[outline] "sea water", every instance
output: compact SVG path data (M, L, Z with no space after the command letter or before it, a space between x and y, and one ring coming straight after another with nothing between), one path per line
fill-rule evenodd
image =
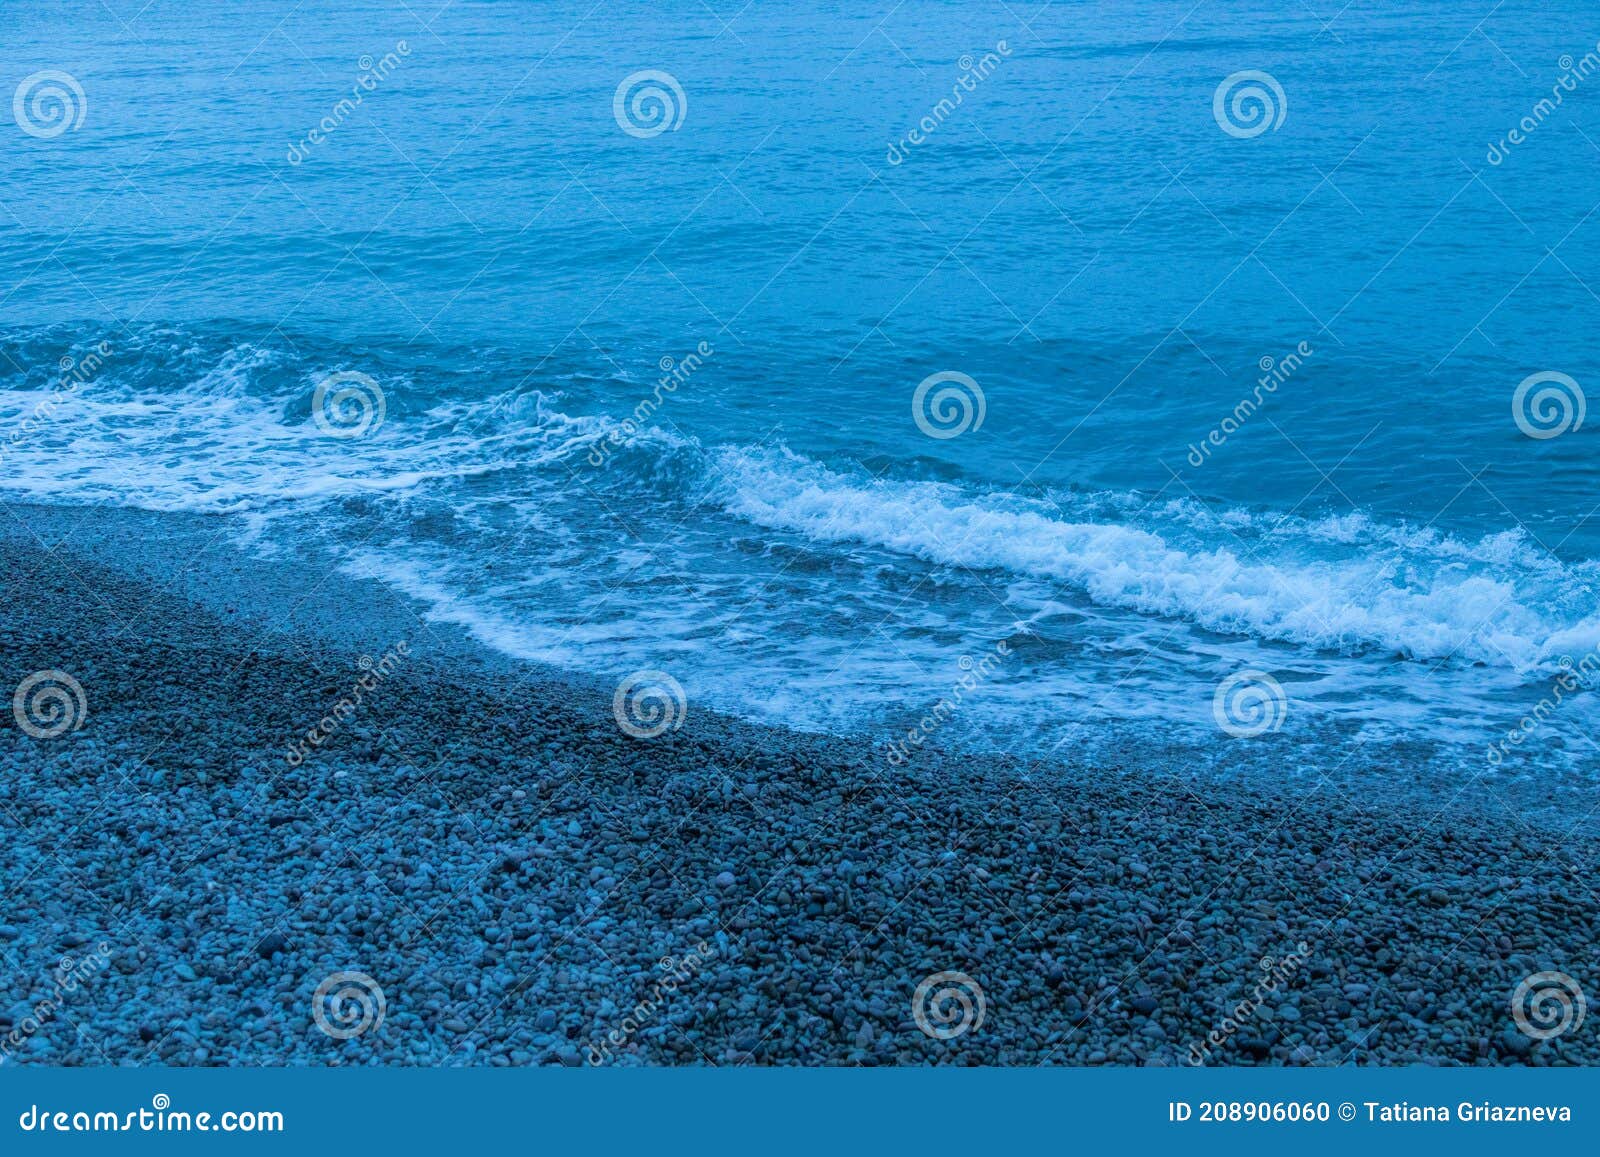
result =
M1245 745L1279 733L1348 753L1373 740L1418 743L1463 774L1595 765L1590 681L1600 663L1598 420L1584 421L1600 313L1600 28L1586 7L1361 5L1318 15L1299 5L654 4L234 6L223 23L202 7L11 5L4 90L16 93L0 178L0 500L225 513L246 543L383 579L507 653L607 679L663 670L697 703L787 725L871 736L888 759L907 741L1048 755L1120 726Z

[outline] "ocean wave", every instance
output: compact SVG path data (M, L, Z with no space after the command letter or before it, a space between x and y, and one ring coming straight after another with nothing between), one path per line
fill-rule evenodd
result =
M1313 518L1128 492L1061 490L1026 499L965 481L898 479L892 459L879 471L825 464L787 449L703 443L668 426L625 422L638 382L565 372L484 375L477 355L389 364L344 347L308 354L265 340L152 326L116 347L81 388L59 390L57 359L82 357L92 334L59 328L0 337L19 372L0 376L0 492L50 502L119 502L153 509L251 514L259 522L343 499L450 508L466 531L452 548L486 554L506 547L502 532L523 526L559 527L572 543L615 543L615 526L641 509L681 527L704 501L744 524L794 535L810 548L855 544L938 566L1022 576L1106 608L1198 626L1210 632L1331 651L1539 673L1600 646L1600 563L1560 561L1516 530L1469 539L1354 512ZM311 413L317 381L356 365L372 365L386 402L385 419L359 438L326 437ZM559 386L581 392L583 414Z
M0 351L12 372L0 374L0 490L41 501L118 502L153 510L268 515L346 497L411 490L430 484L529 469L578 457L607 432L604 420L570 415L557 407L560 392L520 383L486 398L453 388L467 382L481 391L479 379L459 366L448 371L384 366L349 349L319 348L314 356L262 341L230 340L208 331L151 327L101 342L85 327L54 327L0 336ZM358 437L340 437L314 414L320 384L341 373L357 377L381 403L380 416Z
M1163 533L1127 523L1070 521L1045 504L967 490L945 483L853 478L787 451L728 448L717 453L723 507L744 519L823 543L859 542L970 571L999 570L1066 583L1097 604L1192 622L1211 630L1346 652L1386 651L1402 657L1538 669L1596 638L1600 617L1551 621L1556 606L1581 607L1593 566L1566 567L1536 557L1515 536L1491 535L1476 543L1359 520L1309 522L1237 512L1234 529L1252 532L1207 546L1187 541L1231 518L1191 506L1145 506L1153 521L1165 520L1177 533ZM1133 496L1117 496L1116 505L1133 506ZM1358 549L1329 551L1334 542Z

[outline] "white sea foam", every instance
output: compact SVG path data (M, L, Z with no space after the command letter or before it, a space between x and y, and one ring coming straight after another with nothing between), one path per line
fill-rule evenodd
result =
M1082 592L1097 604L1194 622L1211 630L1350 652L1379 650L1414 659L1475 662L1531 670L1593 634L1596 620L1552 619L1553 601L1570 602L1589 575L1530 556L1525 547L1501 534L1467 545L1437 534L1351 522L1345 525L1278 521L1270 534L1214 536L1209 547L1175 539L1200 537L1164 512L1179 534L1159 533L1136 525L1064 520L1047 505L973 493L945 483L870 480L841 474L790 452L725 449L717 454L724 506L742 518L822 542L863 542L936 563L1053 579ZM1341 539L1363 549L1334 552L1326 548ZM1253 530L1259 515L1244 515Z
M605 416L571 416L557 407L560 396L527 390L469 402L404 398L381 429L360 439L321 438L303 408L310 382L261 350L240 347L177 390L118 385L113 374L65 398L48 423L29 423L26 436L8 444L0 492L47 502L121 502L153 509L251 514L258 522L344 499L434 495L469 524L453 551L491 550L471 537L479 508L541 528L553 502L569 503L559 518L582 518L583 502L616 517L626 502L667 503L707 492L734 518L816 544L857 544L973 572L1006 572L1110 608L1235 636L1334 650L1535 672L1600 644L1600 621L1590 592L1600 580L1596 563L1562 563L1512 531L1466 540L1357 513L1313 519L1112 492L1061 494L1046 502L936 482L871 478L864 471L834 469L787 450L724 446L705 451L691 439L653 428L632 436L600 475L583 467L588 450L617 427ZM13 428L39 405L40 390L0 391L0 429ZM281 388L264 390L259 375L274 375Z
M549 407L542 394L494 400L499 425L482 421L488 410L452 404L437 405L409 424L391 423L360 439L326 438L286 400L249 396L240 380L239 359L231 359L187 390L166 395L90 386L56 405L49 423L33 423L26 435L7 445L0 490L39 501L94 502L111 501L153 510L211 513L290 512L306 504L387 491L407 491L434 481L457 479L560 459L578 452L605 433L595 418L572 418ZM0 391L0 430L18 427L39 404L39 391Z

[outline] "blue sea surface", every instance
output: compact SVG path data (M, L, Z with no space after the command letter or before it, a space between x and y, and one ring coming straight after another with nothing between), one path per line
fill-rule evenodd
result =
M792 726L894 739L916 725L936 743L1046 755L1118 728L1169 728L1235 750L1275 732L1319 753L1407 741L1464 774L1596 767L1589 671L1600 677L1600 417L1582 419L1600 367L1600 9L1526 4L1027 3L304 4L156 5L8 3L3 91L15 93L0 185L0 499L231 514L248 545L383 578L508 653L611 679L642 669L669 672L692 701Z

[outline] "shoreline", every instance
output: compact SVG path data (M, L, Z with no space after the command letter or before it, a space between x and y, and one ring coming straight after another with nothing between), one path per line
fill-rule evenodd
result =
M8 721L0 742L0 820L12 849L0 951L8 966L0 1043L47 1000L56 1006L0 1063L341 1064L1186 1064L1197 1048L1207 1063L1600 1063L1592 1032L1537 1042L1515 1028L1508 1002L1521 979L1547 969L1583 974L1600 908L1558 840L1484 792L1462 801L1351 795L1339 783L1200 778L1156 743L1040 766L1015 758L927 752L895 768L868 742L758 726L691 705L681 729L644 741L623 735L611 714L611 685L504 658L380 584L236 550L224 518L10 505L0 515L7 613L0 621L0 669L7 693L35 671L70 672L87 701L81 729L36 740ZM405 651L296 765L284 753L404 642ZM313 1014L318 986L348 973L329 992L354 992L331 1036ZM1243 1017L1236 1014L1291 955L1301 960ZM63 992L61 957L102 961ZM948 1041L924 1031L913 1008L936 1030L983 1018Z

